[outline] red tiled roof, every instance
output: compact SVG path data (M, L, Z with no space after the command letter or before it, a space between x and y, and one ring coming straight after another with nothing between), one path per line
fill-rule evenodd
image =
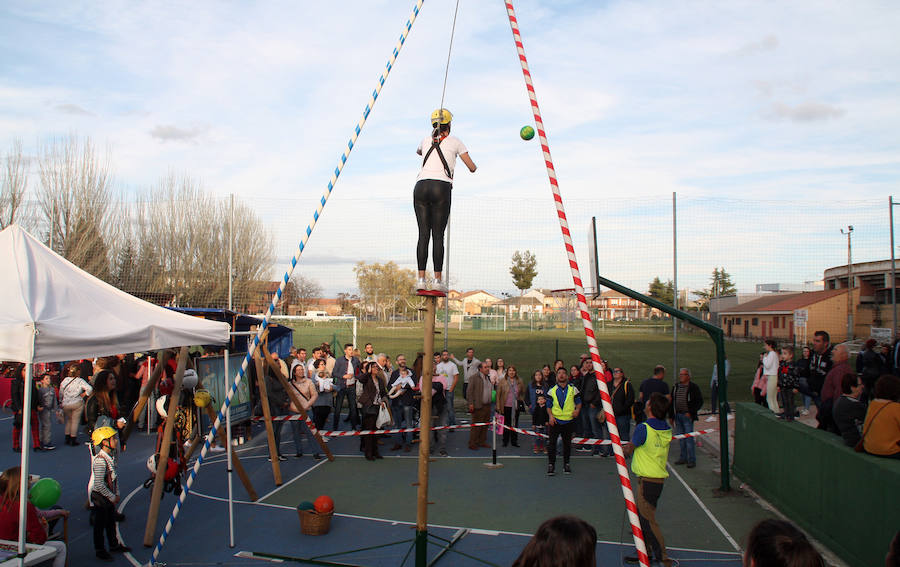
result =
M828 290L790 294L779 294L768 297L764 297L741 304L722 310L721 313L743 313L766 312L788 312L805 307L842 294L846 294L847 289L838 289L834 290Z

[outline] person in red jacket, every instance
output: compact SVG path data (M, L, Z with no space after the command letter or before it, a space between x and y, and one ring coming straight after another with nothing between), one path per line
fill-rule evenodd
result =
M18 541L19 535L19 501L21 477L21 467L16 466L5 470L0 476L0 539ZM66 560L66 547L64 543L57 541L47 541L47 529L39 517L37 508L29 501L26 507L26 542L34 544L43 544L56 549L56 555L52 563L53 567L64 567Z

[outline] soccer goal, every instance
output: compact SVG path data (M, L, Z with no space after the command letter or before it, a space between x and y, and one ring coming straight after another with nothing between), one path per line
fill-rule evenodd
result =
M469 329L474 330L503 331L507 331L507 317L503 314L484 314L470 315L466 314L459 317L459 330Z
M334 352L342 352L343 344L350 343L357 346L358 317L351 315L336 316L320 315L298 315L296 316L273 316L272 320L293 328L294 332L294 344L306 348L311 348L323 342L330 343Z

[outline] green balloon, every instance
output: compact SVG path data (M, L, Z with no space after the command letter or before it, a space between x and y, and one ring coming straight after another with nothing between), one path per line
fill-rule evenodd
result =
M297 507L298 510L314 510L314 505L312 502L308 501L302 501Z
M34 506L40 509L48 509L57 503L61 495L61 488L59 483L55 480L51 478L42 478L35 483L31 488L29 492L29 500Z
M524 140L531 140L535 134L535 129L531 126L527 125L522 127L520 131L520 137Z

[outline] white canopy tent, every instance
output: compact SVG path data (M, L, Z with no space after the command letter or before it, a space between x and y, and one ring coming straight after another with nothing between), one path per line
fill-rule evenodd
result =
M128 294L85 272L48 248L19 226L12 225L0 232L0 264L5 272L0 284L0 360L26 363L26 375L24 407L29 409L31 402L32 362L54 362L199 344L224 344L228 342L230 328L227 323L204 320L156 306ZM28 470L30 411L24 411L21 468L19 546L20 561L24 561L25 543L25 523Z

